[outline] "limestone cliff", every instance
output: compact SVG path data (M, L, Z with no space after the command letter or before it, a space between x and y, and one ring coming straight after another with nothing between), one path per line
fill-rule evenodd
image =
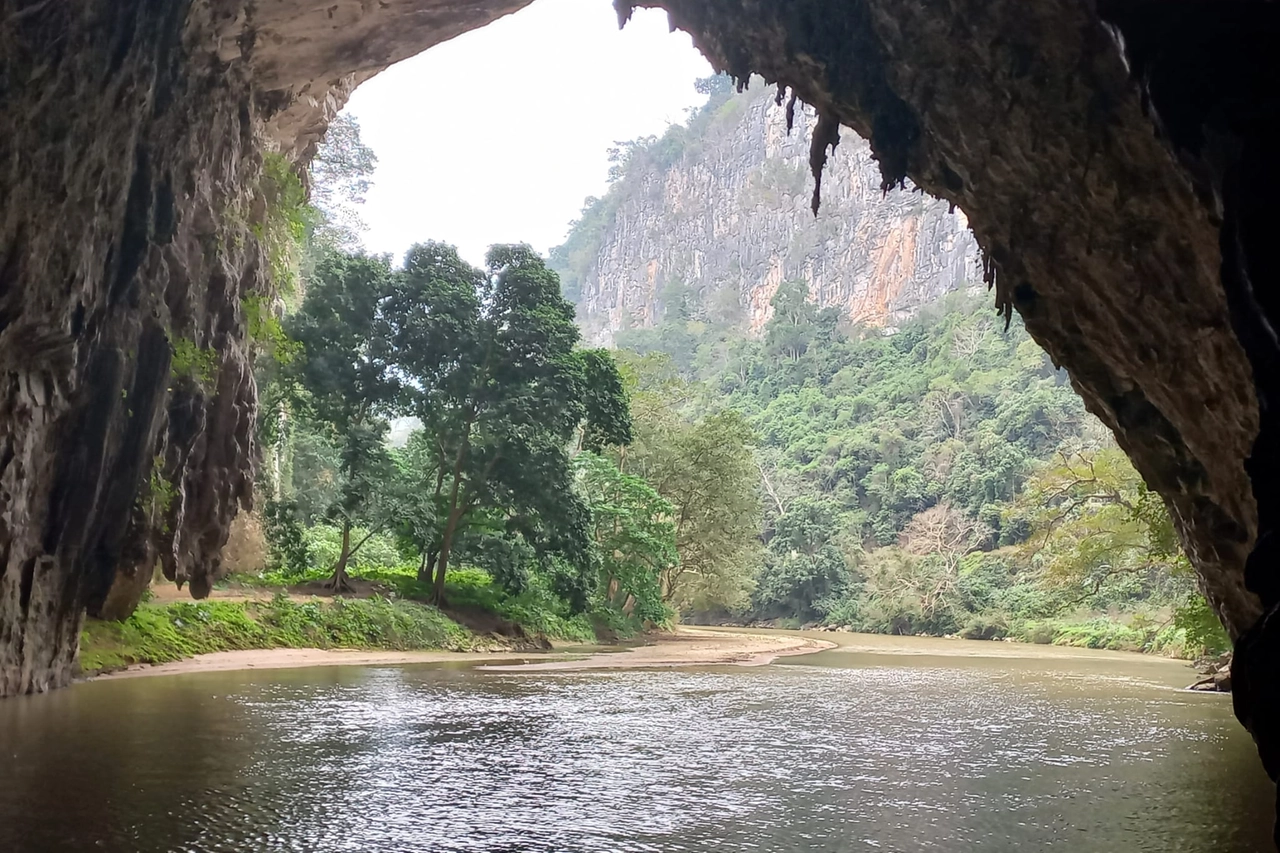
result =
M816 117L799 105L792 107L793 127L788 133L787 109L757 77L747 92L713 94L709 103L684 126L632 147L605 199L594 201L565 244L551 255L579 309L580 320L590 339L604 344L620 329L652 326L661 315L663 292L674 282L694 288L708 305L736 301L737 312L754 332L761 329L772 313L770 302L781 281L804 280L817 303L839 308L849 319L874 325L895 325L923 304L980 278L976 246L962 212L910 188L882 192L880 172L865 141L848 131L826 164L820 213L812 213L809 154Z

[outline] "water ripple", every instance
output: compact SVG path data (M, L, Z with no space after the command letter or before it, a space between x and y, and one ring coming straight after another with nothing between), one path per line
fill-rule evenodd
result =
M0 743L15 759L0 770L0 850L89 846L110 850L419 851L517 853L684 851L1029 850L1059 845L1075 851L1151 850L1250 851L1266 833L1248 830L1268 804L1243 743L1217 705L1162 698L1147 685L1119 678L1102 695L1070 677L922 665L838 668L797 664L754 669L569 673L504 673L385 667L94 684L94 702L51 700L52 714L25 716Z

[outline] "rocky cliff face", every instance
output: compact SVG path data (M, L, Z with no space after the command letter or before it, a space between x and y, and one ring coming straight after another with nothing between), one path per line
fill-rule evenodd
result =
M749 328L758 332L772 315L771 300L781 281L805 280L812 298L822 306L837 307L852 321L891 326L911 315L917 307L957 288L980 281L977 247L962 212L910 188L882 192L880 172L865 141L849 132L825 165L820 213L812 213L809 153L816 117L799 105L793 107L793 129L788 133L787 110L757 78L747 92L715 98L689 125L634 151L606 198L596 203L604 222L596 223L589 214L578 227L599 229L579 269L570 269L565 252L553 252L578 301L580 319L589 339L604 344L620 329L652 326L661 316L664 290L674 282L694 288L706 304L723 305L730 294Z

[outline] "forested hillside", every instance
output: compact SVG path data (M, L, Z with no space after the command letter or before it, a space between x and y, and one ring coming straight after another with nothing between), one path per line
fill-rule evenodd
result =
M674 598L688 617L820 621L873 632L946 634L1157 650L1217 646L1223 639L1194 587L1165 511L1048 358L1015 321L1007 331L984 298L958 293L927 306L895 332L843 322L838 311L810 302L803 282L787 282L774 295L772 318L758 338L742 327L696 319L690 298L678 298L655 329L632 331L622 338L634 355L623 356L644 396L658 394L693 425L731 416L750 430L758 491L758 548L739 560L752 567L741 585L723 584L719 600ZM637 409L637 435L643 435L648 416Z
M677 511L677 528L713 515L733 530L681 534L680 566L664 584L664 596L685 618L816 622L894 633L958 633L1152 649L1222 642L1177 547L1168 516L1058 370L1016 321L1006 330L975 281L972 237L945 205L910 191L884 193L864 142L847 130L827 167L818 217L809 208L808 118L798 113L794 135L787 134L787 108L760 85L735 94L721 77L700 81L708 103L664 135L618 145L610 190L588 204L550 260L588 338L612 341L631 376L636 441L618 460L643 472ZM686 476L722 477L698 494L721 496L723 507L681 497L666 471L654 477L641 456L701 435L709 447L743 447L736 470L720 456L698 456ZM694 547L724 558L689 560ZM754 483L754 508L745 508L747 479ZM751 476L740 470L749 452Z
M781 281L772 291L764 324L718 307L716 292L670 281L648 326L619 331L616 351L584 348L562 280L527 246L494 246L483 268L471 267L449 246L424 240L400 263L363 252L351 223L373 160L353 126L320 150L318 208L302 204L296 177L280 170L276 195L281 301L256 307L257 378L263 395L257 436L264 455L253 514L242 515L226 557L235 581L302 595L375 597L369 606L320 608L279 599L270 607L184 605L137 612L111 642L170 650L336 642L407 647L471 643L449 619L526 640L620 636L682 619L834 626L871 632L949 634L1189 654L1221 646L1225 638L1194 588L1165 511L1017 320L1007 330L984 298L961 289L888 326L853 322L841 306L822 306L802 279ZM202 381L200 354L175 355L175 381Z

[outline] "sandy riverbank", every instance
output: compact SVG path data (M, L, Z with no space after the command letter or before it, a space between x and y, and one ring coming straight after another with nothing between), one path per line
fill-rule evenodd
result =
M575 659L545 660L516 664L506 664L482 667L489 670L516 671L652 668L703 665L732 665L755 666L767 664L780 657L808 654L836 647L833 642L797 635L778 633L761 634L745 629L741 633L682 627L673 633L654 637L650 643L620 651L604 651Z
M219 652L159 665L138 665L98 676L94 680L256 669L284 669L318 666L419 664L424 663L471 663L502 660L504 664L485 668L514 671L546 669L569 670L713 665L718 664L762 665L782 656L804 654L831 648L833 644L801 636L711 631L694 628L682 628L673 633L653 636L646 644L621 651L605 650L585 655L568 652L481 652L273 649Z

